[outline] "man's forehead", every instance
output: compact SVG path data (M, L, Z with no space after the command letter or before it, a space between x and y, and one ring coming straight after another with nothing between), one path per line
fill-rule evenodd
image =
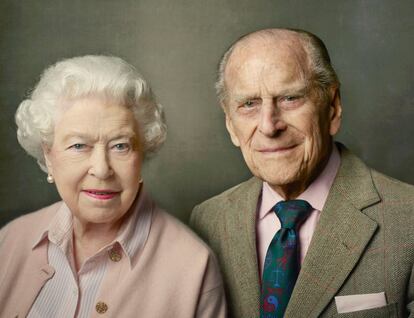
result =
M250 51L267 51L280 54L294 53L297 55L302 55L306 58L306 51L304 48L304 41L302 36L296 32L288 30L262 30L248 35L235 44L231 55L230 60L240 55L241 57Z
M235 90L258 90L258 88L264 89L263 85L267 87L270 91L278 90L283 87L283 89L289 87L305 85L309 76L307 62L293 54L287 55L263 54L261 52L258 54L253 54L239 63L236 61L226 69L225 80L228 89Z
M276 71L288 68L293 72L297 71L305 73L308 69L308 58L307 53L301 41L293 37L288 39L286 38L280 39L268 36L266 37L254 37L250 39L243 40L236 45L228 61L225 71L225 77L234 76L248 68L250 72L261 72L267 68L271 68Z

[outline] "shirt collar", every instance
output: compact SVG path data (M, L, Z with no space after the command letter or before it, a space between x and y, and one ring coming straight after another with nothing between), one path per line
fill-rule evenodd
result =
M316 210L322 211L332 185L340 165L340 154L335 144L334 144L327 164L322 172L308 187L304 192L297 197L297 199L305 200ZM262 219L269 213L275 204L285 199L273 190L267 182L263 182L261 201L259 212L259 218Z
M69 209L63 201L51 221L47 226L41 233L40 237L34 242L33 248L37 247L44 239L48 239L51 242L61 247L64 242L70 241L72 234L72 215Z
M144 245L148 237L151 225L153 207L153 203L149 198L149 197L141 184L141 188L134 203L131 208L135 209L127 222L125 222L121 228L117 237L114 242L118 242L123 250L123 251L127 256L131 267L132 265L132 260Z
M148 237L150 229L152 216L153 202L150 200L142 184L138 195L131 207L133 210L131 214L122 225L116 238L110 243L101 249L96 253L99 253L103 250L109 250L118 243L122 249L129 262L132 267L132 259L144 245ZM36 248L43 240L47 239L61 248L66 254L72 242L73 228L73 223L72 214L66 204L62 202L51 222L43 231L39 238L34 243L33 248Z

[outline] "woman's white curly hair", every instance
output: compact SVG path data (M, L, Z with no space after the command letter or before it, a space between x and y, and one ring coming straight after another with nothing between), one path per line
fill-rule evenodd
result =
M17 127L17 139L26 152L35 158L43 171L47 172L42 145L51 146L53 142L54 124L55 116L63 105L63 101L73 100L78 98L94 96L107 98L129 108L133 112L141 130L142 136L143 149L145 156L155 153L161 147L166 137L166 125L162 106L156 102L155 97L145 79L136 71L134 67L117 57L89 55L62 60L46 69L29 97L20 104L15 115Z

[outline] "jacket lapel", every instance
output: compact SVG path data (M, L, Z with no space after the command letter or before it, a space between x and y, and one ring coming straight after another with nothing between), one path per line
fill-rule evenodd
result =
M372 182L370 171L361 161L347 150L341 146L341 165L322 213L304 262L284 317L318 317L335 295L355 266L377 228L377 223L365 215L361 210L380 201L378 194Z
M225 211L225 220L224 237L226 237L223 254L227 256L223 260L224 266L231 271L231 275L229 287L232 291L232 297L237 298L232 301L233 304L238 304L241 308L235 308L235 312L241 317L253 317L257 316L259 307L260 293L259 279L256 246L256 212L258 200L261 193L262 183L258 178L252 178L234 190L228 198L227 205L223 207Z

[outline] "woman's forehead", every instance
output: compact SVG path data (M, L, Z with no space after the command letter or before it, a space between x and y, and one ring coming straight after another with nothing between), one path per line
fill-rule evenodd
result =
M106 102L99 99L88 98L86 99L79 99L73 102L71 106L69 107L56 118L55 125L55 133L59 133L67 135L106 135L110 136L121 135L129 136L136 135L138 126L132 111L126 107L112 102Z

